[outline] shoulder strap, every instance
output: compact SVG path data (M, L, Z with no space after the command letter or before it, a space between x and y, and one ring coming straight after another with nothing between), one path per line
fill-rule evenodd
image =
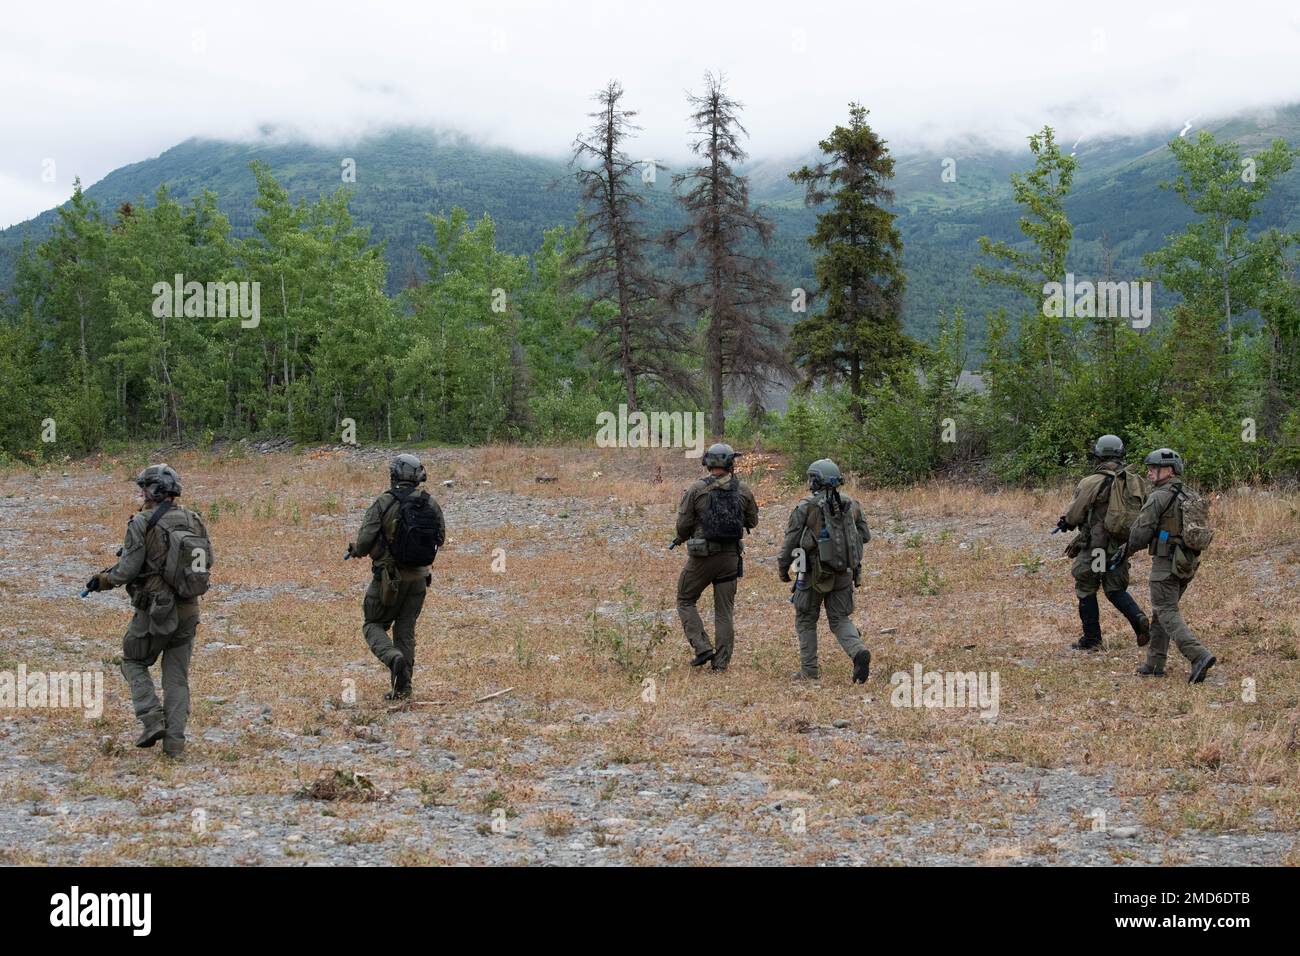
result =
M380 536L385 546L386 552L391 552L391 546L386 534L385 525L388 516L392 510L405 500L401 493L395 487L385 493L391 494L394 500L381 514L379 529Z
M795 507L795 512L802 508L802 526L803 530L810 530L812 526L811 512L814 508L810 507L814 504L813 498L809 496L799 502Z
M1087 522L1090 527L1095 519L1097 507L1103 500L1107 500L1116 475L1112 473L1104 475L1102 483L1098 487L1089 503L1087 511Z
M146 523L145 535L149 530L153 528L164 515L175 507L171 499L167 499L156 507Z
M1105 476L1101 485L1093 498L1092 505L1095 506L1104 497L1108 496L1111 488L1115 480L1120 475L1111 473Z
M1176 500L1180 498L1186 499L1186 495L1183 494L1181 485L1174 485L1169 500L1160 513L1157 519L1157 526L1174 502Z
M148 519L143 536L146 540L148 534L166 513L170 512L175 506L170 498L157 505ZM166 528L162 527L160 531L165 535L164 544L169 547L170 538ZM146 573L157 574L161 579L162 571L162 566Z
M819 536L823 528L827 529L828 535L831 523L830 518L831 518L829 504L825 495L822 495L814 500L815 508L809 508L810 515L814 510L818 513L820 520L820 527L815 528L815 536ZM809 525L810 529L814 528L811 519Z

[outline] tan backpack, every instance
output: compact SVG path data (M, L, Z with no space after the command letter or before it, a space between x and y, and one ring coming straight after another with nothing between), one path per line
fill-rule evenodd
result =
M1103 523L1107 532L1115 539L1126 540L1149 492L1149 486L1145 479L1126 470L1120 470L1109 483L1107 510Z

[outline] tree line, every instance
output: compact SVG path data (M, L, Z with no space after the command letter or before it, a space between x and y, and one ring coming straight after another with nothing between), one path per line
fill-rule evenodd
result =
M774 228L748 194L742 111L718 74L688 98L693 166L671 177L683 224L654 235L642 219L646 183L663 167L628 155L627 140L639 129L617 81L598 91L589 127L574 140L570 170L581 197L576 221L551 228L529 256L499 251L494 220L456 208L428 213L421 273L396 295L386 293L384 249L351 221L348 190L294 203L267 166L253 162L257 216L252 236L235 238L211 191L181 205L160 185L151 205L125 203L108 215L77 186L46 241L24 245L10 294L0 301L0 454L28 461L125 442L202 443L221 437L286 434L304 441L338 441L350 425L358 441L452 443L584 440L592 437L597 413L614 407L706 410L711 434L743 443L759 435L792 453L796 466L830 451L871 481L902 483L957 469L1013 481L1043 480L1078 464L1094 435L1113 430L1134 446L1173 444L1211 483L1296 473L1300 466L1300 306L1293 234L1251 227L1271 183L1291 168L1297 151L1280 140L1251 157L1205 133L1170 143L1179 173L1167 184L1194 213L1190 225L1145 259L1145 276L1080 276L1081 283L1154 282L1180 298L1150 326L1094 308L1044 309L1048 286L1074 282L1068 255L1073 230L1065 209L1076 165L1047 126L1029 138L1034 167L1011 177L1023 239L1013 243L981 238L979 280L1002 291L1003 307L990 317L977 389L962 383L969 355L961 309L941 318L935 340L921 343L904 333L901 316L907 281L892 203L893 158L860 104L818 144L821 161L789 173L815 211L813 288L781 288L768 254ZM260 312L255 323L229 309L158 308L160 285L256 283ZM785 414L769 411L771 397L791 384L795 390Z
M1076 166L1075 158L1062 151L1050 126L1028 137L1034 167L1011 177L1023 240L1014 244L981 237L978 279L1004 291L1007 304L988 317L979 389L960 386L967 353L961 311L943 318L937 338L873 377L865 390L825 390L791 406L784 421L787 443L801 448L824 447L838 435L853 467L881 482L912 481L949 471L1017 482L1050 480L1082 467L1095 436L1112 431L1136 452L1169 445L1183 453L1195 480L1209 487L1300 474L1300 286L1297 282L1297 233L1251 226L1272 184L1292 167L1298 150L1279 139L1251 156L1206 132L1170 143L1178 175L1162 185L1186 203L1193 216L1186 227L1144 258L1142 275L1074 275L1068 258L1073 228L1065 209ZM1097 293L1105 285L1143 298L1146 310L1106 308L1115 303ZM1150 314L1151 291L1158 287L1175 294L1178 302L1167 315ZM1079 291L1073 302L1062 302L1061 289Z

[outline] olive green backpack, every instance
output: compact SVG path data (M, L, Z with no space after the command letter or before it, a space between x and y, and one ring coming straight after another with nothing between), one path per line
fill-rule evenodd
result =
M1126 470L1121 470L1109 481L1107 509L1103 523L1107 532L1115 539L1126 540L1150 490L1147 480Z
M165 535L166 553L160 573L163 581L179 598L186 599L195 598L207 592L210 586L210 571L214 558L212 546L206 527L198 514L173 504L169 500L156 508L146 524L146 533L156 526Z

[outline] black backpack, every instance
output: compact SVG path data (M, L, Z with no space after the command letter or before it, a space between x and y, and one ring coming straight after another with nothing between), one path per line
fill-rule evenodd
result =
M701 519L697 534L705 540L723 542L740 541L744 535L743 513L737 483L733 478L728 487L721 487L716 484L709 490L707 507Z
M393 488L390 492L395 500L381 520L380 534L388 552L399 565L410 567L423 567L431 564L435 560L438 547L444 542L445 530L440 511L425 492L401 492ZM385 524L392 507L398 507L393 540L389 540L384 529Z

